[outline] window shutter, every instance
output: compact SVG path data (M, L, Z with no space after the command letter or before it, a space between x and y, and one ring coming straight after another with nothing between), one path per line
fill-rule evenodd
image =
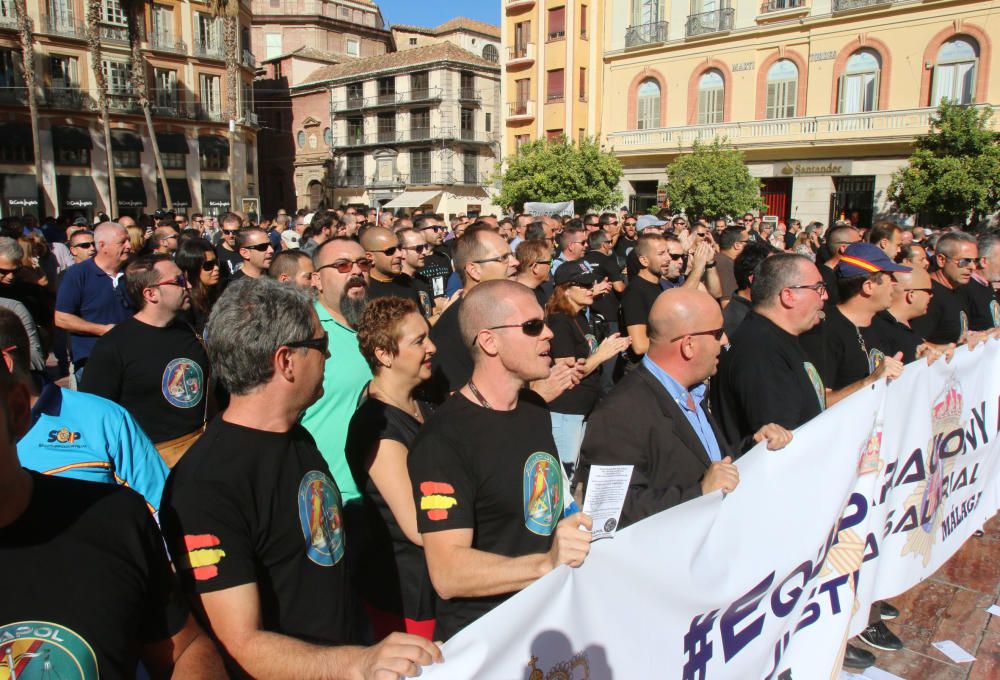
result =
M877 111L880 105L879 98L879 91L881 68L875 72L874 77L872 82L873 92L871 107L865 110L872 111Z
M838 96L837 113L844 113L845 101L846 95L845 91L846 83L846 76L842 74L839 78L838 91Z

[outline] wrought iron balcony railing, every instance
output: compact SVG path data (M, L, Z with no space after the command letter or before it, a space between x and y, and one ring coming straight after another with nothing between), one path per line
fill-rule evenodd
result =
M852 10L878 6L883 6L891 4L892 0L833 0L833 12Z
M686 26L686 36L690 37L732 30L734 25L735 9L730 7L698 14L689 15Z
M631 26L626 29L625 42L626 48L666 42L668 38L668 22L655 22L635 26Z

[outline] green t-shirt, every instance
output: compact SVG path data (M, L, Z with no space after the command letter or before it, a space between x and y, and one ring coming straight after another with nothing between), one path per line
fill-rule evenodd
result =
M303 426L310 432L333 475L345 505L361 500L361 493L357 487L346 459L345 446L349 423L357 407L360 395L365 386L372 378L372 374L358 347L356 331L336 322L320 301L315 301L315 308L323 329L328 333L330 357L326 360L323 383L324 395L307 410L302 420Z

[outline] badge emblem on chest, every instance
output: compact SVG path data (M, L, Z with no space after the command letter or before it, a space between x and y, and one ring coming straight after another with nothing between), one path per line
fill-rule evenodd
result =
M34 621L24 621L0 626L0 679L56 677L71 680L97 680L100 676L96 656L90 645L79 635L66 627L53 623Z
M299 486L298 499L298 511L305 540L307 556L313 562L321 566L334 566L343 558L345 548L339 491L327 475L318 471L309 471L303 478Z
M551 535L561 517L563 506L563 474L558 461L550 454L543 452L536 452L529 457L525 464L523 474L523 509L526 528L533 533L544 536Z
M177 358L168 363L164 371L161 384L161 390L164 397L170 404L178 408L190 408L196 406L201 400L204 390L202 369L198 363L193 360L185 358Z

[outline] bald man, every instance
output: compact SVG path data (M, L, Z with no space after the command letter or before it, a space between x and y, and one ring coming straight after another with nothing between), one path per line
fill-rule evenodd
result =
M388 228L378 226L367 229L362 235L360 241L372 266L369 273L368 299L393 296L412 300L427 318L433 310L426 308L426 300L422 299L412 277L402 271L404 252L397 235Z
M576 511L553 439L548 408L537 394L523 389L529 382L546 378L550 371L549 341L553 336L532 290L511 280L483 281L465 294L458 321L465 347L472 349L473 373L424 425L407 461L429 573L438 596L436 639L448 638L559 565L580 566L589 552L591 519Z
M865 339L884 353L891 355L901 351L903 364L908 363L934 348L924 344L920 335L911 328L910 323L912 319L925 315L933 295L930 275L925 269L914 268L909 272L899 272L894 275L896 284L893 290L888 309L876 314L867 330Z
M649 348L638 367L620 382L590 415L576 479L586 485L591 465L634 465L632 475L619 526L625 526L693 498L719 490L732 492L740 480L732 458L745 447L730 447L702 404L706 390L705 381L716 372L720 350L728 340L724 333L722 312L712 295L696 289L674 288L659 294L648 316ZM766 440L769 449L783 448L792 438L790 431L770 423L752 435L755 442Z

